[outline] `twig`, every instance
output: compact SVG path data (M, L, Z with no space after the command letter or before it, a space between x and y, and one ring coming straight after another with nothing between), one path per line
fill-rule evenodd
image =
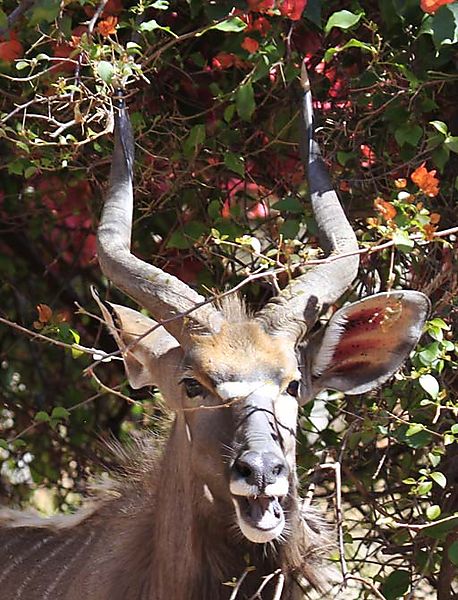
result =
M281 572L278 577L278 580L276 588L272 600L280 600L282 592L284 587L285 577Z
M336 492L336 500L335 507L337 526L338 537L339 555L341 569L344 581L348 574L348 570L345 558L345 553L343 529L342 493L341 476L341 466L340 462L335 462L333 463L325 463L320 465L320 469L332 469L334 472Z
M347 574L346 578L345 576L345 581L352 580L357 581L361 583L370 589L379 600L386 600L386 599L372 583L361 577L351 574Z
M235 585L230 597L229 600L236 600L237 595L240 590L242 584L248 573L252 571L254 569L251 567L247 567Z
M22 0L22 2L8 15L7 20L7 27L0 29L0 36L2 36L6 33L11 30L16 21L21 17L23 13L27 10L34 4L34 0Z
M258 588L256 592L248 599L250 600L256 600L264 589L273 578L278 575L282 575L280 569L278 569L263 578L265 579L264 580Z
M0 317L0 322L27 335L33 339L39 339L47 343L71 350L77 350L81 352L92 356L96 354L101 356L101 361L113 358L113 353L109 354L100 349L86 347L76 343L72 344L66 343L49 337L34 331L28 329L16 323L2 317Z

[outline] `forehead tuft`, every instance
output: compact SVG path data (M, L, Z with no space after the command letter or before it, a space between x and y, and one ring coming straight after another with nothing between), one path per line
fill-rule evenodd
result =
M235 380L246 380L264 378L280 381L287 377L297 369L294 347L290 340L277 336L268 335L256 321L247 321L237 323L224 323L219 333L209 336L195 336L194 344L189 357L192 367L216 382Z

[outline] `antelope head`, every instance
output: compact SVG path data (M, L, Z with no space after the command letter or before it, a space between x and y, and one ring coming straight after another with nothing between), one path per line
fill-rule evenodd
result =
M133 256L130 249L133 203L133 175L134 141L125 105L115 110L115 142L109 188L98 233L98 254L103 273L119 288L151 313L153 320L132 309L116 305L101 307L121 350L130 384L135 388L156 384L169 406L177 412L176 426L188 445L192 476L214 507L231 516L245 538L257 544L283 538L297 513L295 469L295 441L298 406L310 399L321 389L328 388L351 394L362 393L379 385L396 371L419 338L430 304L424 295L410 290L379 294L343 308L332 317L324 334L308 335L323 309L333 304L351 284L359 266L357 241L332 185L314 135L312 101L306 72L301 76L304 90L302 115L310 198L324 251L332 257L293 280L254 316L247 316L238 299L217 306L173 276Z

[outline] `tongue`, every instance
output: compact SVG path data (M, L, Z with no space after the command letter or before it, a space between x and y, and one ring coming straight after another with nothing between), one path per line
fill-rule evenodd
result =
M276 526L281 518L282 514L282 510L276 497L258 497L256 498L247 498L248 502L248 512L250 517L257 527L264 529L270 529Z

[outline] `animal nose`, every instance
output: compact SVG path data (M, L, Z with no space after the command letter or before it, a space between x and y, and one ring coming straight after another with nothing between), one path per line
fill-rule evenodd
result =
M282 476L287 477L287 466L284 459L271 452L262 453L253 451L247 451L238 457L235 462L233 467L236 475L244 480L247 484L257 486L261 491L268 485L273 484Z

